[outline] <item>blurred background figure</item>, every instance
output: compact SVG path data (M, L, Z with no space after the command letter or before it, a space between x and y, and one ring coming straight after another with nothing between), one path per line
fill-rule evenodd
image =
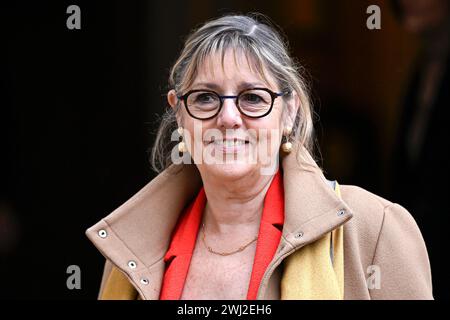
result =
M398 128L397 141L394 148L392 164L392 200L404 204L413 215L421 229L427 245L431 263L435 298L449 298L449 278L444 263L448 245L444 236L449 225L448 199L450 178L449 173L449 116L449 45L450 33L449 0L397 0L393 2L398 18L405 30L420 37L421 47L410 82L406 90Z

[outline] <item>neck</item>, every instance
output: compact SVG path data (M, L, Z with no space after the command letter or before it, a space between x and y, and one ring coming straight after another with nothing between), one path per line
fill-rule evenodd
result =
M228 181L208 176L202 177L205 191L208 200L205 209L203 222L208 230L208 234L227 235L240 234L255 235L258 233L263 207L265 196L274 176L261 175L258 169L257 171L238 180Z

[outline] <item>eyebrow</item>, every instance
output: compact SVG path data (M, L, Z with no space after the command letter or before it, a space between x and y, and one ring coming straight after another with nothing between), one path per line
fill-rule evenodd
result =
M205 88L213 90L220 91L221 88L219 84L208 82L200 82L198 83L194 83L192 87L196 89L201 89ZM242 82L238 84L238 90L244 90L249 88L264 87L262 88L267 87L267 84L265 84L261 82Z

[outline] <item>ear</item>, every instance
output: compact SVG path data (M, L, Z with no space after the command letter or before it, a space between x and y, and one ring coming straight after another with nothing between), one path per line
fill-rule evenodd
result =
M169 104L176 113L176 115L178 126L181 126L182 122L182 117L181 112L177 112L176 108L179 101L175 90L173 89L169 91L167 95L167 100Z
M169 104L172 108L175 108L178 102L178 98L176 93L174 89L173 89L169 91L167 95L167 100Z
M292 128L294 125L297 113L298 113L300 105L300 100L298 95L296 91L292 91L291 97L289 99L286 103L286 110L284 120L284 126Z

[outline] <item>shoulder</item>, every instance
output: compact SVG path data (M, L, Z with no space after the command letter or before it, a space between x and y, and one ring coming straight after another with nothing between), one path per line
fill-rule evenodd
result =
M348 227L352 229L353 232L356 232L360 241L367 246L374 248L380 232L387 208L398 206L392 202L377 195L360 187L352 185L340 185L341 198L351 209L353 213L353 218L351 219Z
M364 189L360 187L352 185L340 185L341 196L344 202L352 209L353 217L350 221L354 231L358 233L359 240L364 244L375 249L381 235L388 237L392 237L396 240L400 239L408 233L413 232L418 238L422 239L420 231L414 219L408 210L399 204L393 202ZM397 234L383 232L394 228L396 228Z
M353 222L360 231L364 231L365 234L374 234L378 238L383 228L388 228L393 226L392 223L400 223L405 232L410 230L414 230L420 234L420 231L414 219L408 210L401 205L393 202L364 189L360 187L352 185L340 185L341 196L343 200L353 211ZM386 222L390 222L390 226L385 226Z
M376 266L381 270L382 276L381 290L371 290L371 298L376 299L432 299L431 274L428 256L424 240L417 224L407 209L400 205L383 198L360 187L348 185L340 185L342 200L353 210L353 217L345 227L344 236L351 245L347 244L348 247L358 251L357 255L360 259L361 264L366 268L370 266ZM415 284L411 283L411 279L416 279Z
M374 212L378 212L388 206L393 204L392 202L377 195L369 191L357 186L353 185L340 185L340 189L342 198L345 202L359 209L368 209L373 208Z

